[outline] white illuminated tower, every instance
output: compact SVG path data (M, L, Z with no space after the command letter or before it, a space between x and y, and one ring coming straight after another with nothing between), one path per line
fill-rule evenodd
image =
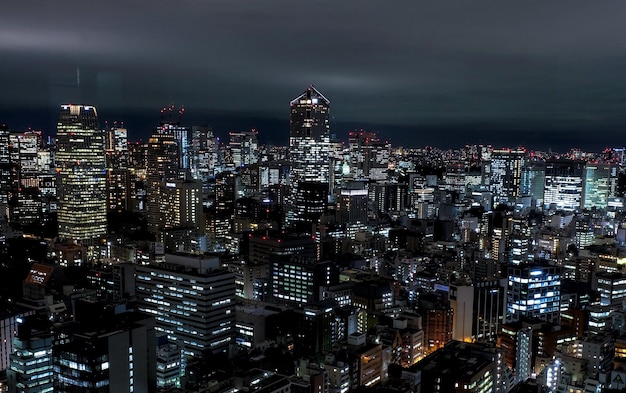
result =
M106 234L107 230L107 200L105 156L103 131L99 129L96 108L92 106L74 105L62 105L57 127L57 143L56 164L58 195L58 232L61 239L89 244L95 239Z
M330 149L329 110L330 101L311 85L305 92L291 101L289 156L291 163L291 181L292 187L297 187L298 182L313 182L328 183L330 163L329 156Z

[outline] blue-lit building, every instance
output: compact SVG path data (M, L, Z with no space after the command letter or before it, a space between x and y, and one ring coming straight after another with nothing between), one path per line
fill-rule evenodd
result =
M608 199L612 194L612 187L617 176L616 171L617 168L608 164L587 163L585 166L585 177L583 193L583 208L587 209L596 208L606 208L608 205Z
M560 316L561 268L557 266L544 265L535 263L508 267L507 312L507 322L519 321L524 318L535 318L558 324Z

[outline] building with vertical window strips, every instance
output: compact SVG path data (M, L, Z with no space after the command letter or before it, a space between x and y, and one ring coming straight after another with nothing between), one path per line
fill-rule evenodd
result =
M523 318L535 318L554 323L558 323L560 318L561 269L561 267L535 263L515 266L509 266L508 271L507 308L507 322L519 321Z

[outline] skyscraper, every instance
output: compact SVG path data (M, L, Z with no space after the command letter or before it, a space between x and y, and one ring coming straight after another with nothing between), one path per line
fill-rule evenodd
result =
M330 142L329 119L329 109L330 101L311 85L306 91L291 102L289 154L292 167L291 172L291 184L297 188L297 184L304 181L328 183L329 179L329 146Z
M522 169L524 163L525 149L519 149L515 150L507 149L498 149L491 152L490 159L484 162L483 169L484 182L489 186L489 190L493 193L494 204L509 202L520 195L520 188Z
M583 189L583 185L585 174L585 165L583 161L569 160L548 160L546 163L545 175L544 198L544 204L546 208L552 205L558 210L572 211L580 208L581 204Z
M10 129L5 125L0 125L0 218L10 215L9 210L9 201L14 193L15 189L15 173L13 164L11 160L10 147Z
M107 200L105 154L104 149L104 134L99 128L96 108L92 106L76 105L62 105L57 126L57 152L56 157L58 193L58 221L59 237L66 240L90 243L96 238L105 234L107 229Z
M105 144L107 175L108 211L121 211L130 210L131 206L131 172L129 169L129 155L126 129L113 126L105 131Z
M154 132L150 137L148 141L146 181L147 201L146 205L147 213L148 230L153 233L157 234L165 225L165 218L162 203L165 184L178 179L179 167L178 163L179 157L177 144L172 134Z
M232 159L234 166L237 167L253 164L258 161L258 133L254 128L250 131L236 132L229 132L229 146L231 151Z
M616 177L616 167L608 164L587 163L584 170L585 172L584 184L582 201L583 208L587 209L596 208L607 208L609 196L612 196L611 184L611 180Z
M523 318L537 318L550 322L559 323L560 313L561 267L535 263L508 267L507 311L507 322L519 321Z

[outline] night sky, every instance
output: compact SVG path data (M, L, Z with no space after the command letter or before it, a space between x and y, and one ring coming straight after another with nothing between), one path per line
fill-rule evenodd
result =
M132 139L144 138L160 120L159 109L170 104L185 106L184 125L212 125L219 132L257 128L264 142L287 144L289 102L312 83L332 102L332 132L342 139L354 128L375 131L395 145L457 147L469 143L491 143L498 146L524 144L531 147L561 149L578 146L589 150L626 145L626 1L499 1L250 0L4 1L0 15L0 120L16 131L32 127L53 134L59 104L70 102L97 105L101 121L125 121Z

